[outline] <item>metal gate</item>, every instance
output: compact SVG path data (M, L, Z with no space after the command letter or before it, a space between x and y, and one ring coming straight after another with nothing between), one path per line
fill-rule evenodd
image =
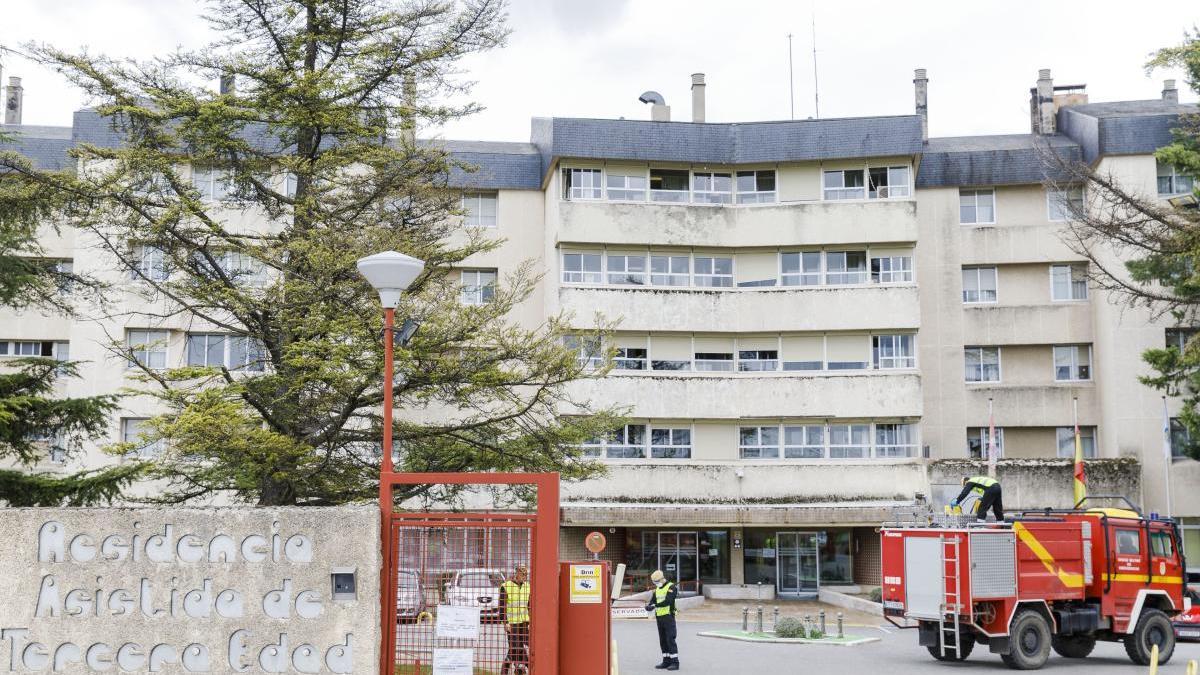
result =
M470 673L551 674L557 662L558 554L558 474L392 474L387 496L381 493L381 508L389 512L392 488L398 485L530 485L536 487L536 513L494 510L469 512L435 511L386 513L384 576L382 674L406 675L433 672L435 663L449 669L452 663ZM520 568L528 576L528 617L508 597L509 607L505 608L504 582L515 581Z

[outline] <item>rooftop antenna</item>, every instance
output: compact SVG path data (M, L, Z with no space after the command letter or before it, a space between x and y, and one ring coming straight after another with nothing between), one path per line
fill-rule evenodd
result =
M794 120L794 82L792 41L793 33L787 34L788 42L789 64L789 92L790 114L790 119Z
M814 80L814 95L815 117L819 119L819 90L816 41L815 20L815 10L812 14L812 48L813 58Z

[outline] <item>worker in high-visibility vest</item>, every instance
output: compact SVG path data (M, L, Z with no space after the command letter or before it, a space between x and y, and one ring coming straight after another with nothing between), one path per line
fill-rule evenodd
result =
M975 513L978 520L986 520L987 511L991 509L997 522L1004 522L1004 515L1002 501L1002 489L999 481L987 476L975 476L973 477L963 477L962 482L963 488L958 497L951 502L951 506L957 506L970 494L974 493L978 497Z
M506 656L501 668L501 675L507 675L510 671L515 674L521 672L528 673L530 669L529 640L530 634L530 587L527 568L523 565L516 565L513 578L504 582L500 588L499 607L504 621L508 648Z
M676 604L677 590L674 584L666 580L664 573L659 569L651 574L651 580L654 584L650 601L646 604L646 611L654 611L663 661L654 668L674 671L680 668L676 638L676 617L677 611Z

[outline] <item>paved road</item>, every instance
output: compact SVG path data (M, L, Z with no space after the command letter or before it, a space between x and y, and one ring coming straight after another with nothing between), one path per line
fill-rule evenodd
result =
M935 662L925 650L917 645L915 631L894 631L890 634L871 628L856 628L847 631L857 634L882 636L883 641L856 647L801 645L756 644L697 636L698 631L732 627L729 623L680 622L679 638L681 671L696 673L769 675L799 673L873 673L886 668L886 675L923 675L940 673L1009 673L1000 658L979 647L964 663L946 664ZM652 667L661 660L653 621L637 620L613 621L613 632L618 644L621 675L649 675L663 672ZM1099 643L1090 658L1077 661L1052 655L1042 672L1060 674L1145 673L1147 669L1133 666L1120 643ZM1187 659L1200 659L1200 643L1180 643L1170 663L1158 671L1164 675L1183 675Z

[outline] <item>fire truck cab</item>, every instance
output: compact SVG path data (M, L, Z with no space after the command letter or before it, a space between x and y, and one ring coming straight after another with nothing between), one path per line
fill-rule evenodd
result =
M960 517L930 518L922 523L890 523L881 528L884 617L901 628L917 628L920 642L939 661L965 660L976 644L984 644L1014 669L1036 669L1044 666L1052 649L1065 658L1085 658L1098 640L1122 642L1132 662L1148 665L1153 644L1158 646L1160 664L1169 661L1176 642L1171 618L1188 609L1184 581L1186 565L1179 546L1180 534L1174 521L1145 517L1130 504L1130 509L1100 508L1025 512L1002 523L974 523Z

